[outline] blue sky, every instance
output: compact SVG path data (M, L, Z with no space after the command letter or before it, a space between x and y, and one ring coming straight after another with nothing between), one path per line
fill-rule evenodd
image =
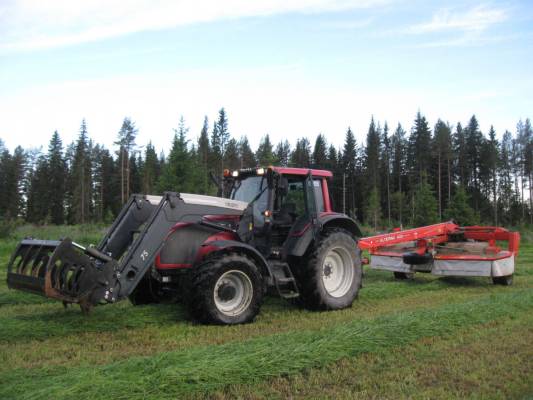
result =
M221 106L228 111L230 132L237 137L246 134L255 147L266 132L276 142L287 137L293 144L297 137L325 134L330 142L341 146L347 126L354 128L359 142L363 141L371 116L394 127L399 121L408 130L418 109L434 124L439 117L453 124L467 121L475 112L485 133L492 123L500 136L505 129L513 131L519 118L533 117L533 2L510 1L295 0L291 1L207 0L190 2L134 0L126 2L117 0L70 1L4 0L0 1L0 137L10 149L19 144L28 147L46 146L53 131L57 129L66 143L76 138L82 117L87 119L90 137L111 147L124 116L132 117L139 129L138 144L152 140L158 149L167 149L181 114L185 118L192 140L198 135L205 114L212 122Z

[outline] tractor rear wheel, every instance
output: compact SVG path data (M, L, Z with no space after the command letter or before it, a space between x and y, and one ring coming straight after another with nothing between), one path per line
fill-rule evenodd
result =
M188 304L190 313L193 318L203 323L224 324L239 324L251 322L259 312L263 299L264 285L262 276L254 262L244 255L236 254L225 254L218 257L212 258L200 264L190 271Z
M302 263L297 274L297 282L300 288L302 304L307 308L315 310L335 310L350 307L357 296L362 283L362 272L360 251L355 240L348 232L341 230L334 230L323 236L312 251L307 263Z

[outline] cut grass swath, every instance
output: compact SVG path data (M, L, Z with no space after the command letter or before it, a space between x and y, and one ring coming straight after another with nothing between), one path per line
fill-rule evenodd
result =
M319 367L345 357L407 344L423 337L447 335L468 326L486 323L507 316L515 316L533 308L533 289L504 293L498 293L467 303L445 305L434 309L411 312L403 312L371 319L349 322L318 331L302 331L262 337L239 343L229 343L224 345L199 347L180 352L170 352L147 357L136 357L104 366L90 367L25 370L15 370L0 375L0 398L45 399L51 398L58 399L65 398L88 399L104 397L118 399L170 399L191 391L210 391L232 384L251 383L279 375L293 374L308 368Z

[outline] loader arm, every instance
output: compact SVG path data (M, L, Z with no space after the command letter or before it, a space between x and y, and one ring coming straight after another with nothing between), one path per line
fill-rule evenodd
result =
M8 286L61 300L66 303L80 303L82 309L87 310L93 305L106 302L112 303L125 298L131 294L145 274L153 264L155 258L161 249L170 230L178 222L200 222L203 216L209 214L241 215L246 204L227 199L217 199L207 196L181 194L167 192L162 196L147 196L133 195L123 209L97 248L86 248L74 243L68 238L58 242L35 240L25 240L20 243L8 266Z

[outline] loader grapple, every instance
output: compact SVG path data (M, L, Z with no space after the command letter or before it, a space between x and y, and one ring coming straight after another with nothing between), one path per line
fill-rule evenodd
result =
M80 303L83 307L96 302L99 292L99 287L104 287L106 282L106 271L109 270L109 265L89 257L69 239L57 241L26 239L20 242L8 265L7 283L9 287L61 300L67 303Z

